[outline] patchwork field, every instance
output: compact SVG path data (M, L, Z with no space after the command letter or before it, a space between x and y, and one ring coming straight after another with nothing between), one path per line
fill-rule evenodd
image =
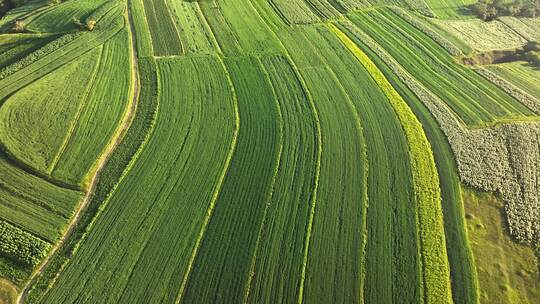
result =
M540 301L538 250L540 243L540 78L533 60L474 66L460 64L467 55L536 45L538 18L502 17L487 23L471 13L469 0L246 0L179 1L175 0L122 0L0 1L0 303L505 303L535 303Z

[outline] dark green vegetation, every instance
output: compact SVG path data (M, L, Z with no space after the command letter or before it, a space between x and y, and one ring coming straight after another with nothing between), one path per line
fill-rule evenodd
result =
M458 63L465 53L493 49L507 42L499 36L482 38L485 21L445 20L438 18L467 19L468 0L435 0L207 0L203 1L149 0L79 0L49 1L35 0L7 12L0 24L0 301L12 302L16 292L23 303L491 303L535 303L539 295L534 282L538 271L525 269L536 264L531 248L513 243L486 206L463 210L472 199L468 189L462 199L462 180L482 186L481 174L476 184L463 168L463 155L503 150L490 132L497 126L536 124L537 70L515 63L476 70ZM534 46L536 19L513 19L491 22L490 33L502 28L514 32L513 47ZM535 180L540 154L530 148L530 158L509 158L500 163L518 159L532 169L526 180ZM485 215L495 229L470 224ZM430 103L433 99L448 112L446 117ZM492 169L497 181L508 173ZM508 209L523 202L505 200ZM484 141L484 146L472 144L464 139ZM540 213L531 205L532 218ZM492 234L505 242L492 242Z
M540 14L540 1L536 0L525 0L527 1L519 0L508 1L500 0L481 0L477 3L471 6L471 11L478 17L486 21L490 21L501 16L514 16L529 17L533 18Z

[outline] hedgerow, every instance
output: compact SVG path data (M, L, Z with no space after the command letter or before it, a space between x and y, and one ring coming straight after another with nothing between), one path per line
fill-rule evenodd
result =
M18 262L28 266L36 266L46 255L52 246L50 243L46 242L23 230L4 221L0 220L0 255L10 258Z

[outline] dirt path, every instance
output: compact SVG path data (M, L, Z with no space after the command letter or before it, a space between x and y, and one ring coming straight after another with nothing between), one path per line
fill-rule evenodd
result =
M65 234L61 238L55 245L47 256L42 262L37 269L34 270L27 283L23 288L17 300L18 304L24 303L30 289L33 285L38 277L49 263L51 258L72 234L74 228L79 221L82 214L86 208L92 197L100 175L118 145L119 145L130 126L137 108L139 93L139 82L138 59L136 44L136 38L134 32L134 28L132 16L129 9L129 1L126 10L127 10L127 23L129 24L130 30L132 49L132 65L133 69L132 73L133 81L133 96L131 104L125 114L119 130L117 132L98 161L96 172L91 178L88 189L67 227Z

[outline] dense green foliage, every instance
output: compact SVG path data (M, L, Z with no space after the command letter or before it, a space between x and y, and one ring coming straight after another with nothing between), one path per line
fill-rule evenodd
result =
M26 232L19 228L4 221L0 221L0 253L4 256L15 260L16 262L31 266L36 266L47 253L51 247L51 244L44 241Z

